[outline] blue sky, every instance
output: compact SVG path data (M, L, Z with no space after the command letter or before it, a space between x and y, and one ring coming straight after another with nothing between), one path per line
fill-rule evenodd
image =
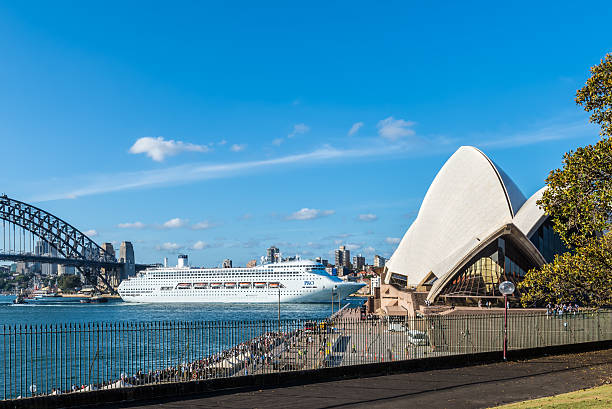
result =
M284 2L111 2L0 2L0 138L2 149L2 191L12 197L33 203L89 232L97 242L132 240L138 262L156 262L186 251L195 265L218 265L226 256L241 264L264 253L266 247L277 244L285 254L326 257L341 243L371 260L374 252L388 257L415 216L426 190L445 160L461 145L476 145L501 166L528 196L542 186L549 171L559 166L563 152L598 140L598 131L587 123L588 115L573 103L574 93L588 77L588 69L611 51L612 9L607 2L518 2L494 6L489 2L306 2L289 6Z

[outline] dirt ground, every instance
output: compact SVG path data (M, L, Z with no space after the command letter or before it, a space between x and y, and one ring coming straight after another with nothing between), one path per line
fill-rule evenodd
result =
M522 361L514 361L468 367L417 372L386 376L336 381L315 384L233 393L228 393L170 402L153 402L129 406L106 406L114 408L124 407L177 409L194 408L388 408L454 408L484 408L514 402L554 395L612 382L612 349L600 351L544 357Z

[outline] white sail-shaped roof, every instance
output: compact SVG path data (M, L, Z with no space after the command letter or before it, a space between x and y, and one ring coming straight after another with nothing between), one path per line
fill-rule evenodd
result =
M513 220L513 222L521 231L526 237L530 238L533 234L541 225L547 217L543 209L538 206L536 202L541 199L546 187L543 187L533 195L525 202L516 215Z
M525 198L516 184L483 153L474 147L462 146L450 157L436 176L423 201L417 217L402 239L398 247L386 265L386 270L390 273L396 273L406 276L408 285L417 285L431 271L439 278L446 274L465 254L478 245L481 240L488 237L502 226L511 222L525 202ZM387 274L387 282L391 275Z

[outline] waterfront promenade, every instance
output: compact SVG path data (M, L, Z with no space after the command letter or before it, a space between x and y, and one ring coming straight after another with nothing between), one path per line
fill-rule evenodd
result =
M493 364L415 372L392 375L259 390L248 390L235 393L225 393L177 401L167 401L159 400L130 405L108 405L99 407L110 408L130 407L134 409L147 408L179 409L192 408L265 408L269 407L316 408L347 408L351 407L376 408L446 408L463 409L482 408L529 399L554 395L599 385L612 380L612 349L599 351L551 356L515 362L501 362Z
M49 399L63 406L88 404L99 395L111 401L176 396L213 390L218 391L257 385L272 387L289 382L327 381L339 377L369 375L452 365L496 360L503 341L503 315L403 317L361 320L357 309L345 308L341 313L327 320L294 321L162 323L109 325L63 326L56 328L24 327L3 329L4 358L2 388L4 399L22 401L25 406ZM612 319L609 311L579 313L558 318L540 314L511 313L508 320L510 351L537 349L542 353L550 352L549 347L597 344L612 340Z

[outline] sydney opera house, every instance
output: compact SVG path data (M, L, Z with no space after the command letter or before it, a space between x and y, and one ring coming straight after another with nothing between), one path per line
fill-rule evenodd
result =
M397 290L420 292L422 302L425 298L432 303L464 305L476 304L478 300L497 301L502 297L498 289L499 283L507 280L516 283L522 280L527 271L552 260L554 255L564 251L564 247L544 212L536 203L543 193L544 187L527 199L509 176L481 151L473 147L465 146L460 148L451 156L438 173L428 190L415 220L406 233L385 267L383 277L386 289L381 289L386 295L388 313L399 305L391 305Z

